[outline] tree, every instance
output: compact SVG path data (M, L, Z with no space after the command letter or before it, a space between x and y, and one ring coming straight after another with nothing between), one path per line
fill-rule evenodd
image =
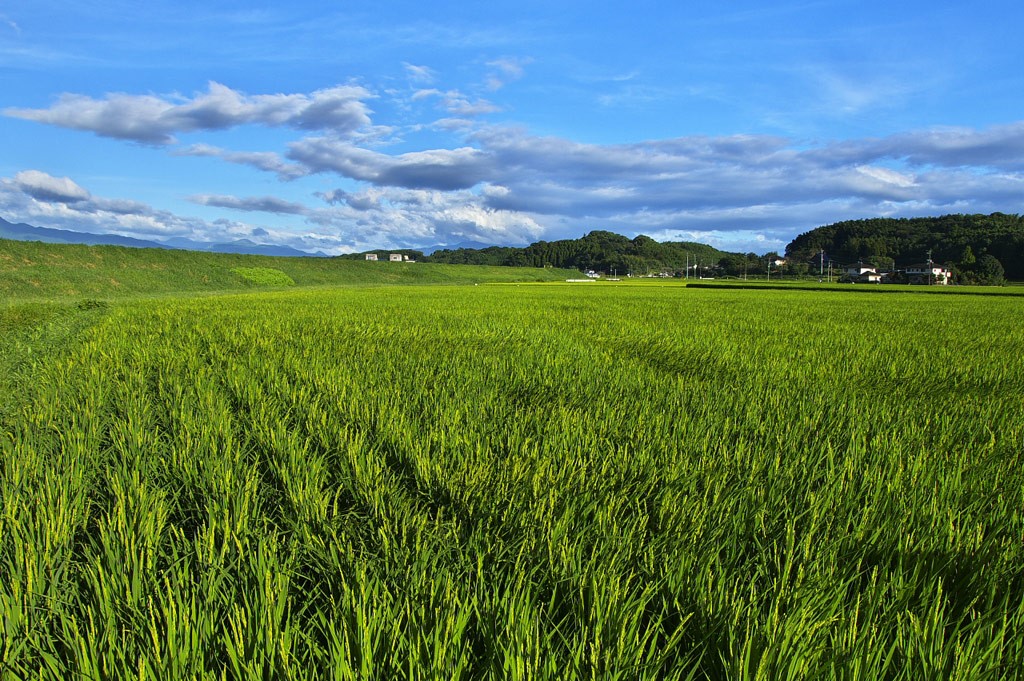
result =
M795 261L787 264L787 267L790 274L797 276L805 276L810 272L810 267L808 263L803 261Z
M1004 269L1000 261L990 254L985 253L978 258L974 270L975 278L978 283L984 285L1002 285L1005 280L1005 274Z
M895 263L893 258L882 255L877 255L868 258L867 262L878 269L891 271L891 270L895 269Z
M970 269L976 262L976 258L970 245L967 245L962 254L960 260L960 266L964 269Z
M729 254L722 257L718 260L718 266L722 269L725 274L736 276L742 275L746 271L747 263L747 257L741 254Z

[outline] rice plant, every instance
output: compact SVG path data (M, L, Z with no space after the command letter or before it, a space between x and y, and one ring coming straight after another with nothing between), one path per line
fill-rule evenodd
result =
M119 303L73 344L32 366L31 384L0 419L0 668L6 678L345 679L1013 679L1024 665L1024 375L1022 299L633 287L584 289L566 285L328 289Z

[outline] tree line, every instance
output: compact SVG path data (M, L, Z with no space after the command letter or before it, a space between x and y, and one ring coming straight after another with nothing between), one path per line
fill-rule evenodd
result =
M1005 279L1024 280L1024 216L995 213L916 218L876 218L839 222L802 233L785 248L785 272L790 275L815 275L826 261L846 265L859 262L890 270L931 261L950 270L956 283L1001 284ZM494 246L482 248L441 249L427 255L418 250L400 249L370 251L385 260L390 253L400 253L420 262L527 267L549 267L634 275L669 273L682 277L688 265L692 275L763 275L780 256L774 252L763 255L722 251L706 244L690 242L658 242L645 234L632 238L599 229L577 239L542 241L523 247ZM363 259L364 252L339 257Z
M385 260L389 253L400 253L421 262L528 267L549 267L634 275L669 273L682 275L688 265L692 267L717 268L722 257L733 255L705 244L689 242L659 242L643 234L632 239L609 231L595 230L580 238L551 241L540 241L525 247L502 247L440 249L427 256L419 251L404 249L370 251ZM364 253L341 256L351 258L364 258Z
M795 263L819 264L823 252L826 259L846 263L862 262L888 269L931 261L950 270L956 283L1000 284L1006 279L1024 280L1024 216L999 213L987 214L956 214L937 217L911 218L879 218L845 221L821 227L799 235L786 248L787 259Z

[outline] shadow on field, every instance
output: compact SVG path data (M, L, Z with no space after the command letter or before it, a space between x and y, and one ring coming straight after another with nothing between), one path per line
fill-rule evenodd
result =
M850 564L858 566L858 573L851 583L850 603L855 602L858 594L868 594L878 590L878 583L888 584L889 593L885 599L887 607L919 613L934 606L937 595L941 596L946 622L953 626L970 621L978 610L989 610L997 604L1005 602L1024 590L1024 574L1009 575L1007 579L995 579L1001 586L994 588L987 588L993 583L992 570L998 570L998 553L993 546L969 555L946 551L901 551L895 548L864 542L849 550Z

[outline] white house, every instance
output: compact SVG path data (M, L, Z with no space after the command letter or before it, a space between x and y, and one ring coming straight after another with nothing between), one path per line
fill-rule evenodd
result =
M392 262L402 262L403 258L402 254L399 254L393 253L389 255L389 261Z
M843 278L844 280L857 283L881 283L885 275L879 273L875 267L861 262L852 265L847 268Z
M846 271L846 275L851 278L856 278L869 273L876 273L876 267L860 262L855 264L848 267Z
M948 285L951 273L946 269L933 263L908 266L905 272L908 282L912 284L925 284Z
M365 260L368 261L376 261L379 259L378 258L377 254L372 253L368 253L366 254L365 255Z

